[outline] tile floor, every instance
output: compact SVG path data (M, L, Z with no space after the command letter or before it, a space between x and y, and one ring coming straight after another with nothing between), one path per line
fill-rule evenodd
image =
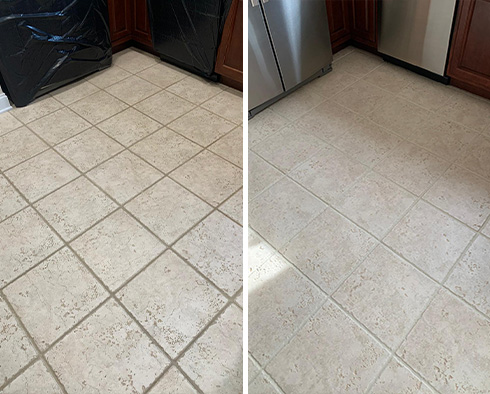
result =
M115 55L113 67L44 97L29 106L0 115L0 393L239 393L242 386L242 156L242 95L223 86L205 81L166 64L152 56L130 49Z
M335 56L332 73L316 80L256 116L249 123L250 166L249 303L249 378L251 394L280 393L371 393L490 393L490 158L490 102L454 88L439 84L387 63L370 54L349 47Z

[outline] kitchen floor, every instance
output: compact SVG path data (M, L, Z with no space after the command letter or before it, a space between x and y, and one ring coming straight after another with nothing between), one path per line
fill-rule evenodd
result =
M490 393L490 102L457 89L428 80L357 49L347 48L335 55L332 73L316 80L256 116L249 124L250 166L249 306L250 394L279 393Z
M162 62L157 58L130 48L114 56L114 66L44 97L31 105L0 115L0 393L238 393L242 388L242 96L225 86L207 82Z

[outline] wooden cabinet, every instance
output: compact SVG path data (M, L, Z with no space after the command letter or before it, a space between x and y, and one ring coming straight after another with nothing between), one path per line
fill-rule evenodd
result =
M344 47L351 38L351 33L350 20L351 18L349 6L349 2L341 0L326 0L327 14L332 45L333 52L336 52Z
M455 85L490 99L490 0L460 0L456 20L449 60L447 72L451 79L451 84Z
M151 47L152 43L150 27L148 11L147 0L133 0L132 3L133 8L132 9L132 39L140 43Z
M355 41L374 49L377 48L377 4L376 0L350 0L352 12L351 26L352 32L352 39Z
M109 23L111 38L114 47L132 39L131 38L132 25L131 20L131 5L130 0L108 0L109 18Z
M243 90L243 0L234 0L231 6L224 28L220 45L218 51L217 60L215 70L217 74L221 75L222 82L235 88Z

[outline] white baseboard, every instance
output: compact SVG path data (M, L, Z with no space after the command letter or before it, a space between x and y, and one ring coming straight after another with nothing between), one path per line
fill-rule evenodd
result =
M2 113L11 110L12 108L6 95L0 90L0 113Z

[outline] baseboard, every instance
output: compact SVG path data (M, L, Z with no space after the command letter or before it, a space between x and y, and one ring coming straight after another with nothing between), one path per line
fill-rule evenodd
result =
M12 108L8 99L8 98L4 92L0 93L0 113L2 113L11 110Z

